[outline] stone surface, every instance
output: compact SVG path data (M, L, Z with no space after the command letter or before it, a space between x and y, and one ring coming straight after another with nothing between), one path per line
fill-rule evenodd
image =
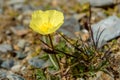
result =
M0 0L0 10L2 8L4 4L3 5L4 1L5 0Z
M7 5L11 5L20 3L24 3L26 1L24 0L11 0L7 2Z
M1 67L8 69L10 69L14 64L14 60L10 59L9 59L5 61L1 64Z
M83 4L89 2L89 0L76 0L81 4Z
M111 5L113 4L114 0L103 0L105 1L101 0L90 0L90 2L91 6L95 6L100 7L104 6Z
M64 24L62 26L59 30L59 31L64 33L66 35L70 37L75 37L75 32L78 32L80 30L80 26L78 22L74 17L71 17L67 19L66 18Z
M96 42L98 41L98 48L99 47L103 46L106 42L119 36L120 36L120 19L115 16L112 16L108 17L108 18L101 21L97 23L92 25L92 28L95 42ZM102 33L100 37L99 42L98 39L98 38L100 34L101 33Z
M24 59L27 55L26 54L21 52L22 51L16 51L15 54L16 52L16 57L19 59Z
M28 30L23 26L22 26L18 25L20 26L11 27L10 29L14 34L18 36L22 36L28 33Z
M42 66L42 65L46 62L41 59L38 58L40 57L35 57L31 59L28 61L29 64L37 68L41 68Z
M10 44L6 44L2 43L4 44L0 44L0 52L2 52L6 53L8 51L12 51L12 46Z
M23 65L17 64L19 65L15 65L10 69L14 72L19 72L22 66Z
M17 44L18 46L19 47L23 49L25 46L26 41L24 39L20 39Z
M5 80L7 75L7 71L3 70L0 70L0 80Z
M34 75L33 73L36 73L36 71L30 69L33 68L32 69L36 68L40 68L45 69L45 68L50 66L50 68L53 66L53 65L49 59L48 57L43 60L43 58L41 59L37 58L37 57L33 59L33 57L43 54L43 50L41 53L41 44L39 40L39 38L43 38L37 33L36 33L29 28L29 22L31 19L32 12L35 10L42 10L55 9L61 11L65 14L65 21L63 26L60 27L64 30L62 32L71 37L72 38L76 37L75 36L74 33L81 31L82 38L85 42L88 38L88 32L84 31L81 30L81 24L82 26L86 25L83 23L86 22L87 24L88 15L89 17L88 10L88 4L83 5L90 0L36 0L38 1L32 0L0 0L0 80L35 80L37 79L33 79ZM96 22L105 18L109 15L107 11L109 11L109 9L107 9L92 7L92 12L91 23L96 23ZM120 63L120 56L118 55L116 55L116 50L115 53L115 59L117 60L111 60L115 65L112 66L113 70L120 71L120 66L118 66ZM110 9L110 14L112 13L116 15L119 14L115 5L115 8ZM101 79L101 75L96 77L100 78L98 79L104 80L106 80L110 78L110 76L102 74L104 75L103 77L105 78ZM57 43L53 45L55 45L56 46L60 40L60 36L58 35L54 35L57 36ZM101 0L102 4L102 5L95 4L93 5L103 6L103 4L108 0ZM62 58L62 62L61 67L63 63L64 65L65 60L63 60L66 58ZM58 71L53 70L53 71L50 69L51 74ZM85 80L80 78L79 78L75 80ZM64 67L66 68L63 68L63 72L64 74L64 69L67 68L67 66ZM54 1L59 2L57 3L51 3ZM99 1L97 0L91 0L94 1ZM110 4L111 5L112 4L108 2L108 4ZM28 59L30 64L28 64ZM100 1L99 4L101 4ZM31 66L29 65L32 65L32 68ZM48 72L49 70L49 69L47 70ZM113 74L116 75L116 74L117 73ZM70 76L68 75L67 75L68 77ZM67 4L64 3L69 3ZM55 42L54 40L53 43ZM90 79L93 80L95 79Z
M14 74L11 74L7 75L7 78L10 80L26 80L24 78L19 75Z

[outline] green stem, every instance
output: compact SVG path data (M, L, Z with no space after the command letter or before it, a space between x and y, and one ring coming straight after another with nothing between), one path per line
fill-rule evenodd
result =
M52 39L50 34L48 35L52 49L54 53L54 46L53 45ZM57 61L58 64L58 66L55 64L55 62L54 62L54 66L56 66L58 68L59 67L60 70L60 64L59 64L59 61L57 57L56 54L54 54L55 60ZM50 54L51 58L53 57ZM54 61L54 60L53 61Z
M52 54L48 54L49 58L54 66L54 67L58 68L58 67L54 61L52 56L50 55Z
M48 54L50 60L54 66L54 67L58 69L58 67L55 62L51 54ZM48 43L47 46L49 44L48 40L46 36L43 36L43 38L44 42ZM51 38L50 41L51 43ZM42 39L41 41L43 42Z

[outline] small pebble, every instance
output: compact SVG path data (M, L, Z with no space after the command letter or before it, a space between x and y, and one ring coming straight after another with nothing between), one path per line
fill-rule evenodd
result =
M7 53L5 52L12 51L13 50L11 45L10 44L6 44L2 43L4 44L0 44L0 52Z
M16 51L16 57L19 59L24 59L27 55L26 54L21 52L22 51Z
M15 72L19 72L22 66L22 65L19 64L14 66L10 69Z
M5 79L7 75L7 71L1 69L0 72L0 80L4 80Z
M11 69L9 68L13 67L14 63L14 60L10 59L10 60L3 61L3 64L2 62L1 67L8 69Z
M11 74L7 75L7 78L10 80L26 80L24 78L19 75L14 74Z
M18 46L19 47L23 49L25 46L26 41L24 39L20 39L17 44Z
M31 59L28 61L29 64L37 68L41 68L42 66L45 62L46 61L42 61L44 60L37 58L39 57L35 57Z

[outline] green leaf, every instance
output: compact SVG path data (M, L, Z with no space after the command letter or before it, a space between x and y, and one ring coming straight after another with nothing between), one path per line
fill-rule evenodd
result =
M47 80L43 71L44 70L38 69L37 68L36 76L37 80Z

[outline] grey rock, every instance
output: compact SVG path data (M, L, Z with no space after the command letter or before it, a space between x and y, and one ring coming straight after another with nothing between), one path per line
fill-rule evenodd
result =
M3 64L2 62L1 67L8 69L10 69L14 64L14 60L10 59L10 60L3 61Z
M16 10L18 10L23 8L25 6L22 4L16 4L12 7Z
M5 80L7 75L7 71L3 70L0 70L0 80Z
M15 26L10 28L11 30L15 35L22 36L26 34L27 34L28 31L27 27L22 26L18 25L19 26Z
M26 54L21 52L22 51L15 51L16 55L17 58L20 59L24 59L27 55Z
M4 13L3 12L3 7L4 3L3 5L4 1L5 0L0 0L0 14Z
M6 53L8 51L12 51L13 49L11 45L10 44L6 44L2 43L4 44L0 44L0 52Z
M81 4L83 4L89 2L89 0L76 0Z
M10 6L11 7L16 10L21 10L27 7L25 6L24 2L25 4L25 0L9 0L11 1L6 1L6 5ZM28 4L27 6L29 6Z
M11 74L7 75L7 78L10 80L26 80L24 78L19 75L14 74Z
M3 5L4 1L5 0L0 0L0 8L3 8L4 3Z
M26 41L24 39L20 39L17 44L18 46L19 47L23 49L25 46Z
M45 62L44 60L40 59L38 58L40 57L35 57L31 59L28 61L29 64L37 68L41 68L42 66Z
M89 0L92 7L93 6L99 7L111 5L114 3L114 0Z
M3 9L0 8L0 14L2 14L3 13Z
M106 18L106 16L103 11L98 11L97 14L98 17L102 18Z
M14 26L16 27L12 27L10 28L13 33L16 34L17 34L18 29L19 30L23 30L25 28L22 26Z
M6 1L8 2L5 4L10 5L16 4L23 3L26 1L24 0L9 0L11 1Z
M111 40L119 36L120 36L120 19L118 17L114 16L112 16L108 17L108 18L101 21L97 23L92 25L92 29L94 38L95 43L96 42L98 41L98 46L99 47L103 46L106 42ZM100 35L99 42L98 39L98 38Z
M59 31L64 33L66 35L72 38L76 37L75 36L75 32L81 31L80 30L80 26L78 21L73 17L72 17L68 19L65 19L65 21L61 28L60 27Z
M24 65L18 64L16 65L15 65L10 69L14 72L18 72L22 69L20 68Z

